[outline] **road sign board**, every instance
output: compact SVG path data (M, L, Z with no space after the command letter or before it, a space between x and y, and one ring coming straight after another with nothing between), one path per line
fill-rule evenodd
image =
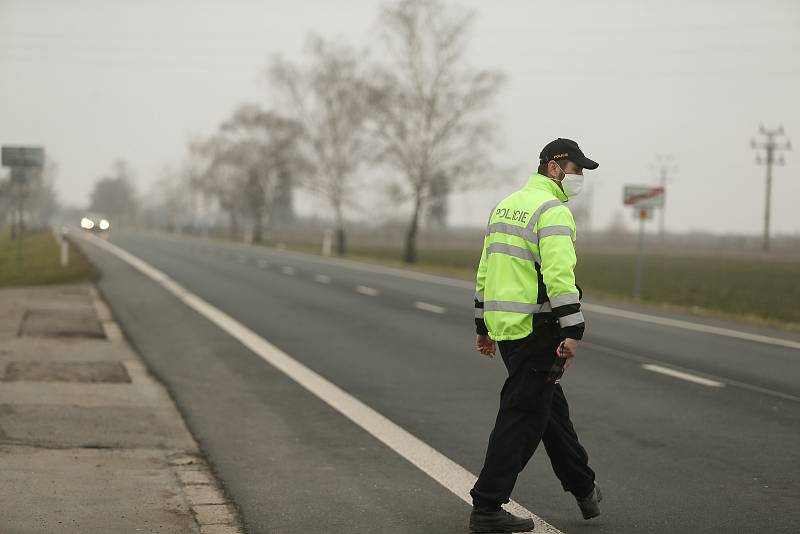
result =
M653 208L635 206L635 209L633 210L634 220L653 220Z
M11 167L42 167L44 164L44 148L32 146L2 146L2 166Z
M664 201L665 191L663 187L657 187L642 185L626 185L624 188L624 198L623 200L625 205L631 205L640 208L644 208L663 207Z

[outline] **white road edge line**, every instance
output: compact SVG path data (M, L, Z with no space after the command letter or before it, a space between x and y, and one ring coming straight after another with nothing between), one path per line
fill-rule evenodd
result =
M314 280L319 283L324 284L328 284L331 282L331 278L326 275L318 274L314 276Z
M446 308L439 306L420 301L416 301L414 304L414 307L421 310L431 312L431 313L442 314L446 313Z
M359 426L468 504L472 502L469 492L474 483L476 476L401 427L312 370L300 363L236 320L187 290L165 274L124 250L95 236L81 235L82 238L116 256L159 284L188 306L226 332L260 357ZM536 523L535 534L564 534L513 500L505 508L515 515L531 516Z
M297 270L293 267L288 266L284 266L283 268L282 266L282 273L291 276L295 274Z
M779 346L796 349L800 349L800 342L744 332L714 326L634 312L592 303L581 303L582 310L655 324L729 337Z
M643 369L669 376L691 382L710 387L725 387L724 383L712 380L688 373L653 364L642 364Z
M368 287L369 286L358 285L355 289L357 293L363 294L369 296L376 296L380 294L380 291L374 288Z

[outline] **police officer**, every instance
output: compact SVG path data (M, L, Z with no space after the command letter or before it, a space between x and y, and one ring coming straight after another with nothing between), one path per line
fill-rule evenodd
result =
M564 369L571 365L584 331L584 320L580 307L580 291L574 280L576 227L571 212L564 203L582 190L584 169L596 169L598 164L585 156L575 141L559 138L545 146L541 153L538 172L530 177L526 186L502 200L491 214L478 270L475 301L478 351L493 359L498 348L508 372L501 394L500 405L494 428L490 436L484 465L472 490L473 508L470 518L470 531L475 532L522 532L534 530L533 520L512 515L501 508L509 499L518 476L542 440L556 475L565 490L574 495L586 520L599 515L601 495L585 449L581 446L570 419L568 405L559 381Z

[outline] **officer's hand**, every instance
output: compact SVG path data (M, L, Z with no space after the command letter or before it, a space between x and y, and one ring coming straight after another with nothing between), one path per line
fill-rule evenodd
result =
M574 339L568 338L561 342L561 343L557 349L557 356L566 359L564 366L565 369L569 368L572 364L577 352L578 341Z
M494 357L496 353L496 343L487 335L478 335L477 338L476 344L478 352L490 358Z

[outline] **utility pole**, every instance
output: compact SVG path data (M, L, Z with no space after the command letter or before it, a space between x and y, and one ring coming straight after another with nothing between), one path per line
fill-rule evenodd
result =
M767 129L762 125L759 126L759 133L764 139L761 143L751 138L751 148L758 150L765 150L764 159L759 152L756 157L757 164L766 164L766 187L764 221L763 238L763 248L764 252L769 252L770 246L770 236L769 229L770 225L771 209L772 169L773 165L784 165L785 163L783 156L780 151L791 150L791 141L786 137L782 126L772 130ZM779 142L779 138L784 138L786 141Z
M15 226L16 230L14 237L16 240L16 245L17 267L18 271L22 271L23 237L25 232L24 217L24 202L27 195L29 183L32 177L31 167L11 167L11 183L12 187L15 191L16 209L16 222Z
M638 210L637 217L639 221L639 229L637 243L637 251L636 266L634 284L634 300L641 300L643 280L644 243L644 230L645 222L650 214L649 208L642 208Z
M667 182L671 178L670 174L678 170L678 168L674 161L674 157L670 154L665 155L657 154L655 163L650 167L658 173L659 186L665 191ZM665 204L666 196L664 192L664 198L663 203L659 212L659 239L663 242L665 235Z
M637 249L636 268L634 282L634 298L639 301L642 295L644 260L644 234L645 220L651 219L653 214L653 209L663 207L664 193L664 189L660 187L654 187L647 185L625 185L623 192L623 201L625 205L633 206L636 217L639 221L639 233L637 243Z
M11 168L11 185L16 188L17 212L16 236L17 244L17 270L22 271L22 263L24 224L24 200L28 190L28 186L33 177L40 174L45 163L45 153L43 147L33 146L7 146L2 146L1 162L2 166Z

